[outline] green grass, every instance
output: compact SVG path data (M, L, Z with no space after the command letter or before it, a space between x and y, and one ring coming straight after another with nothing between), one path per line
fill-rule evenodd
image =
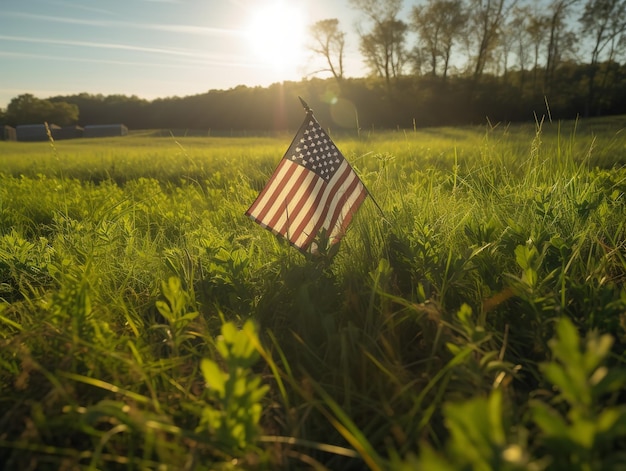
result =
M243 216L291 142L291 134L269 138L155 137L148 134L120 138L31 143L0 142L0 457L5 469L581 469L622 469L626 462L626 409L623 396L626 329L626 149L623 117L600 120L371 133L333 137L384 210L383 218L370 200L363 205L334 258L309 260Z

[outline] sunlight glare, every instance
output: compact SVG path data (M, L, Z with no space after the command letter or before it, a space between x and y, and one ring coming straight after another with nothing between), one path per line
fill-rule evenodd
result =
M304 48L306 29L304 14L300 9L284 1L276 1L271 4L267 4L251 13L250 21L247 30L248 39L254 57L261 62L281 70L295 67L305 59L306 52Z

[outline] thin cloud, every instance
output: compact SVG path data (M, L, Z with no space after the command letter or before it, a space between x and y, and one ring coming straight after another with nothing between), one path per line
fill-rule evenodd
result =
M21 12L6 12L5 10L4 15L40 21L52 22L68 24L74 24L86 26L92 26L108 28L118 27L136 29L142 29L178 33L211 36L244 36L243 32L238 30L189 25L173 25L153 23L142 23L112 20L101 20L78 18L62 17L50 15L43 15Z
M19 42L42 44L53 44L66 46L70 46L101 49L121 50L150 53L174 56L182 56L202 58L207 58L206 54L199 53L187 50L158 48L115 43L108 43L84 41L72 40L64 40L48 38L36 38L17 36L12 36L0 35L0 40Z
M219 67L253 68L254 64L242 61L223 60L218 57L203 56L203 59L197 59L181 58L175 63L126 61L106 59L96 59L62 56L58 56L47 54L41 54L23 53L0 51L0 57L15 58L28 58L40 60L47 60L56 62L60 61L80 63L86 63L118 65L140 67L163 68L171 68L175 69L184 68L198 70L196 69Z
M69 7L72 9L85 11L90 13L103 14L113 16L117 15L112 11L99 8L96 8L73 2L68 2L56 0L48 0L46 3L57 6L65 7Z

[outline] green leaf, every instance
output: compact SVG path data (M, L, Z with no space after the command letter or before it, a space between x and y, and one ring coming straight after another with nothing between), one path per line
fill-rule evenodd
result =
M577 330L573 323L567 317L562 317L557 324L557 339L553 339L550 343L551 348L554 354L561 360L567 363L576 364L581 362L582 358L580 350L580 338Z
M179 322L184 321L190 321L198 317L199 313L197 312L192 312L184 315L178 319Z
M238 332L233 322L227 322L222 325L221 333L222 331L222 336L224 341L229 344L233 344L236 340L237 332Z
M537 249L533 246L529 247L525 245L518 245L515 249L514 253L516 257L516 261L523 271L534 268L533 263L534 258L538 255Z
M600 336L594 335L589 338L586 345L587 349L583 361L585 370L589 373L591 373L603 362L610 352L614 342L613 336L606 334Z
M459 469L459 467L452 464L447 457L443 456L435 451L428 443L424 443L420 447L421 452L419 458L413 458L410 456L404 459L404 462L394 466L393 470L402 471L414 471L418 470L423 471L455 471Z
M162 316L171 323L175 320L169 305L165 302L160 300L157 300L155 304L157 308L157 309Z
M207 359L206 358L201 361L201 370L208 388L217 391L221 398L225 396L225 384L228 374L224 373L213 360Z
M541 369L548 381L558 388L563 397L572 405L582 402L586 403L582 397L583 392L589 388L584 380L575 382L565 369L566 368L555 362L551 363L546 363L541 365Z
M242 330L238 330L232 322L225 323L222 327L222 336L218 341L216 346L220 354L231 363L246 368L252 366L259 358L253 339L257 339L256 328L253 322L248 319L244 325Z
M472 309L469 305L464 303L457 312L457 316L465 332L469 335L474 331L474 324L472 318L472 313L473 315Z
M532 268L528 268L523 271L522 278L522 280L526 282L528 286L533 287L537 286L538 276L537 271Z
M491 438L494 443L500 446L504 445L506 441L505 433L502 422L503 413L502 408L502 393L500 389L493 390L487 400L487 406L489 418L489 424L491 432Z
M555 410L543 402L537 401L531 401L529 405L532 418L539 427L548 437L569 440L568 426L560 414Z
M0 305L0 322L4 323L22 332L23 328L21 325L5 316L1 315L2 311L5 309L6 305Z
M577 444L583 448L589 450L593 448L595 440L596 432L595 422L588 419L579 419L572 423L569 429L569 434L571 441Z
M459 403L445 403L444 408L444 414L451 436L451 445L458 455L472 463L475 469L491 469L489 464L498 461L501 453L501 449L506 443L506 438L502 421L502 396L500 390L494 390L488 398L478 397Z
M626 407L614 407L612 408L607 408L601 411L596 421L596 429L598 433L603 433L609 435L609 436L614 434L623 436L626 431Z
M604 394L617 391L623 388L626 384L626 371L613 367L607 370L607 372L597 383L593 384L593 392L596 397L598 397Z
M220 429L223 422L223 413L210 407L206 407L202 409L201 420L201 425L206 424L208 427L208 429L214 431ZM202 426L198 428L202 430Z

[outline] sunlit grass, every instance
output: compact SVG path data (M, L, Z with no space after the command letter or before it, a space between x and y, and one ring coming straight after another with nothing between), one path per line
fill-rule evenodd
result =
M626 300L625 146L620 138L624 120L432 129L332 136L363 179L382 210L366 200L333 259L309 260L243 216L287 148L291 138L218 138L131 136L113 139L0 144L0 438L0 460L8 468L173 469L491 469L599 469L620 461L626 413L618 395L626 380L623 372Z

